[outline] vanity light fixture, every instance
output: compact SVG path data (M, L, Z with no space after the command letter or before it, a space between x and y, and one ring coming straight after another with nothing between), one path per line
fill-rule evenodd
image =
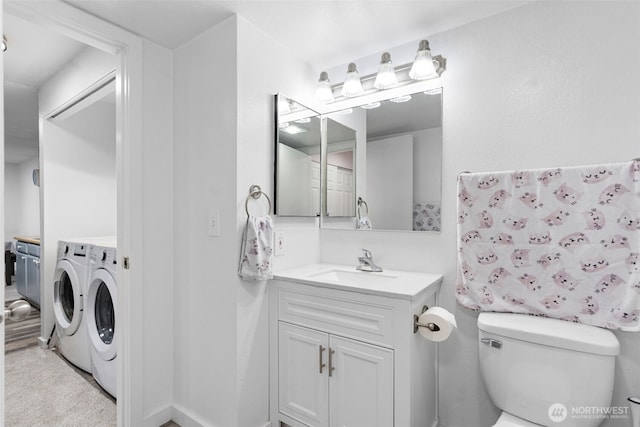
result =
M327 73L323 71L317 84L316 97L327 104L337 102L347 101L348 104L354 102L347 99L363 96L371 97L370 101L363 101L362 104L372 104L376 101L393 97L397 94L406 93L405 87L412 86L417 84L426 87L432 87L427 81L440 77L446 69L446 58L440 55L432 56L428 40L421 40L414 61L394 67L389 52L384 52L381 57L377 72L360 77L355 63L350 63L344 83L339 83L332 86ZM380 93L387 90L394 92L387 97ZM425 89L419 89L414 92L417 92Z
M346 97L352 97L357 96L363 93L363 89L361 81L358 73L357 68L355 63L350 63L348 66L347 72L344 83L342 89L342 95Z
M8 46L7 44L7 40L5 36L3 34L2 43L2 50L3 52L7 51Z
M327 102L331 102L334 100L333 91L327 72L324 71L320 73L320 79L319 77L316 93L316 97L321 100Z
M396 86L398 83L397 77L392 63L390 54L388 52L384 52L381 57L380 65L379 66L375 81L373 85L376 89L387 89Z
M410 78L414 80L423 80L438 77L437 69L434 64L434 60L432 56L428 41L425 40L420 41L417 53L409 74Z

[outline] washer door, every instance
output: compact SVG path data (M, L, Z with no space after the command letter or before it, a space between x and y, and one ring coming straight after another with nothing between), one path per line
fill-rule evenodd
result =
M89 331L89 335L92 345L101 358L107 361L116 358L115 326L116 310L115 304L116 298L116 283L112 275L106 269L98 269L93 272L88 289L87 304L87 322Z
M80 281L76 270L70 262L66 260L60 260L57 264L54 279L54 291L53 302L55 318L58 325L66 335L70 336L76 333L81 323L83 312L83 299L82 284Z

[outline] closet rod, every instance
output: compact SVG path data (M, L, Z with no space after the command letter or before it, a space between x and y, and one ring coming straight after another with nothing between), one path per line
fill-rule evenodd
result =
M46 116L47 119L54 119L65 113L74 107L86 100L106 87L116 80L115 70L113 70L90 86L66 102Z

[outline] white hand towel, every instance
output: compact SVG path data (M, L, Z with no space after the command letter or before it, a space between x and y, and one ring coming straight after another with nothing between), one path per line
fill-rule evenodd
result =
M357 218L356 227L357 230L372 230L372 225L370 220L368 216L364 215L366 216L359 217Z
M273 253L273 224L270 216L259 217L249 216L243 233L239 266L238 271L239 276L246 280L267 280L273 278L271 260Z

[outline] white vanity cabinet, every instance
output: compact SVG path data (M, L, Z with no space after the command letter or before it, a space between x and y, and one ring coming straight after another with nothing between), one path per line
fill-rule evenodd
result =
M270 285L270 414L272 427L291 426L389 427L430 426L435 418L435 345L413 332L413 315L421 312L423 305L432 305L442 276L426 275L424 284L411 289L387 290L378 283L373 290L362 284L355 287L348 285L309 280L294 273L277 275Z
M279 364L278 369L279 397L279 411L310 426L349 426L353 425L374 426L393 426L393 350L330 334L284 322L279 322Z

